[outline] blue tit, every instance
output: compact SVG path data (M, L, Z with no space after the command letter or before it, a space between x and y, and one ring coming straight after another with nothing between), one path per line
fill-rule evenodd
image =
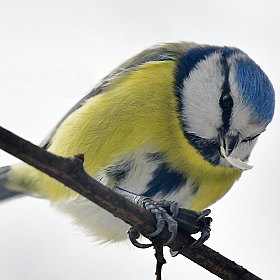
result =
M121 65L102 80L100 84L95 88L67 113L40 146L52 153L66 157L81 153L85 154L85 171L111 189L117 186L124 190L158 200L176 201L181 207L199 211L219 200L228 191L244 170L252 168L247 161L258 138L273 118L275 103L275 95L272 84L266 75L256 63L238 48L213 46L193 43L180 42L163 44L145 50ZM46 175L24 163L18 164L0 169L0 195L2 199L24 194L49 199L54 207L72 216L74 220L97 240L106 241L119 241L127 238L128 225L78 194Z

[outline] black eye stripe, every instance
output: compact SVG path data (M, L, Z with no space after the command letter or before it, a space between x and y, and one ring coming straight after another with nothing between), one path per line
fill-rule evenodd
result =
M222 53L221 61L222 67L222 73L225 78L224 81L222 91L222 95L229 94L230 92L229 75L229 66L227 62L227 60L224 54Z
M224 77L224 82L222 86L222 93L219 101L219 105L222 110L222 119L223 123L221 128L219 129L225 133L229 130L230 125L230 121L233 105L234 105L233 100L230 94L229 73L229 65L228 65L226 57L224 53L222 53L221 61L222 69L222 74Z

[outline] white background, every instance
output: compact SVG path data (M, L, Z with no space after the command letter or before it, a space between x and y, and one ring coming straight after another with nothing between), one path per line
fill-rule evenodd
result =
M200 43L237 46L250 55L263 69L271 79L279 99L279 85L280 1L254 1L238 0L230 1L150 0L146 1L90 0L69 1L55 0L44 1L38 0L0 0L0 94L1 98L0 125L37 144L42 140L71 106L91 90L98 81L121 62L142 50L156 43L171 41L194 41ZM152 250L137 250L128 244L110 245L98 245L73 225L70 219L52 209L47 201L30 198L24 198L0 204L0 280L70 279L154 279L155 262ZM264 279L279 279L279 224L279 183L280 179L279 160L279 107L277 101L274 121L260 138L250 159L250 164L256 165L251 171L247 171L223 199L211 207L213 220L211 236L208 245ZM163 268L163 279L218 279L205 270L183 257L170 258L166 249L167 264ZM0 165L12 164L18 160L0 151Z

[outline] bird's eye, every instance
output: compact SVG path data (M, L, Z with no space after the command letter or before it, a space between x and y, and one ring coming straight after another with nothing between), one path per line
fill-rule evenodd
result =
M231 110L233 106L233 100L230 94L226 93L227 94L223 94L220 99L219 103L220 107L224 110Z

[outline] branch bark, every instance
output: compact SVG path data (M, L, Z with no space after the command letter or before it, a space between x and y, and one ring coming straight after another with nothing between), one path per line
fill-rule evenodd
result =
M153 232L156 228L155 226L156 222L154 216L146 210L136 205L92 178L83 170L83 154L77 155L72 158L65 158L54 155L39 147L21 138L0 126L0 148L3 150L45 173L72 189L124 221L132 226L144 235ZM192 250L189 246L195 241L192 237L181 232L179 227L177 239L168 246L174 251L179 251L183 255L222 279L257 280L261 279L222 255L208 247L204 245ZM160 237L163 240L168 240L170 234L166 227Z

